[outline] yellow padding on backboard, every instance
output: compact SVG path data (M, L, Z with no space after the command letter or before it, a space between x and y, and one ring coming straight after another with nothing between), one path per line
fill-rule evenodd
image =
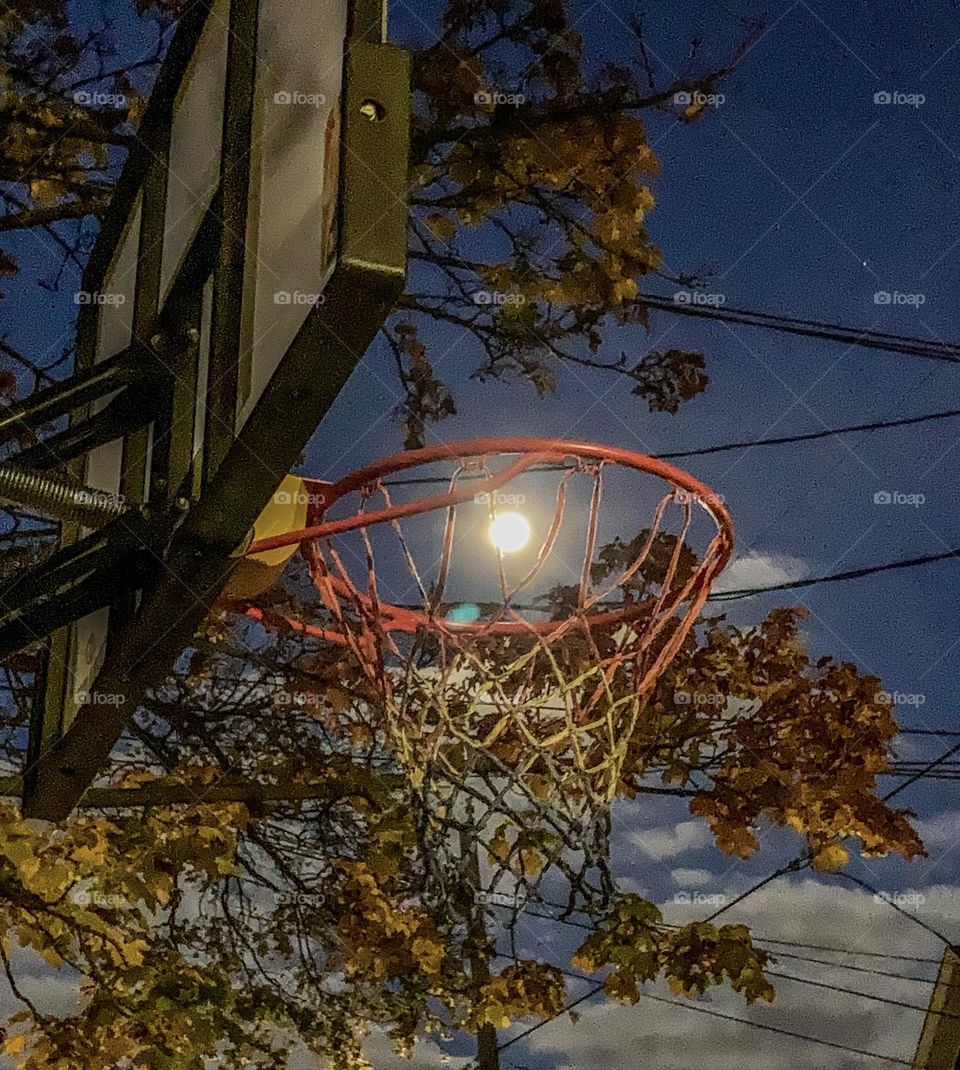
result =
M307 520L308 496L304 482L301 478L287 474L254 525L253 541L304 528ZM224 591L224 596L231 599L251 599L270 589L276 581L285 564L299 547L295 544L243 558L233 572Z

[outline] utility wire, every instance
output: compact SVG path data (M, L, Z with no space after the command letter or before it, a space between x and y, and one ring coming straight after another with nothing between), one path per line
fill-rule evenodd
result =
M892 897L882 894L866 881L849 873L840 871L837 876L869 892L876 898L881 900L899 913L919 926L937 938L948 948L953 948L957 946L956 942L952 940L920 918L901 907Z
M834 946L811 944L795 941L782 940L769 937L760 937L763 943L839 954L876 958L891 959L901 961L939 965L941 960L932 957L914 956L883 952L842 948Z
M741 600L769 593L810 588L818 585L853 580L887 572L907 569L960 558L960 547L943 552L874 565L797 580L762 586L715 592L709 595L707 601L711 603L722 603ZM549 609L542 604L528 603L511 603L510 608L522 612L547 613ZM595 604L596 610L622 607L622 602L606 601ZM406 604L402 608L422 610L422 605Z
M699 305L689 302L679 302L673 297L644 294L637 301L652 308L679 315L736 323L860 347L887 351L915 357L960 364L960 345L866 329L859 329L831 323L787 317L774 314L734 308Z
M760 880L748 889L722 906L703 921L711 922L724 913L753 895L780 877L788 873L798 872L809 867L811 860L805 856L799 856Z
M707 455L736 450L797 443L833 437L844 434L891 429L959 416L960 410L944 410L919 416L887 421L876 421L810 432L714 445L697 449L670 452L654 455L657 459L672 460Z
M764 972L768 976L855 997L915 1011L922 1013L933 1013L940 1017L956 1020L960 1020L960 1014L948 1011L930 1012L928 1005L916 1004L851 988L768 969ZM931 986L935 983L932 979L918 978L907 978L874 970L862 970L892 980L912 980ZM594 981L592 977L558 968L562 975L576 979ZM599 987L595 987L592 992L580 997L579 1002L582 1002L604 985L600 982ZM821 964L835 968L849 968L839 964L826 962ZM515 959L513 955L500 954L499 957ZM786 955L783 957L794 958L805 961L802 957ZM519 1036L512 1039L509 1044L523 1037ZM569 1006L559 1013L565 1013Z
M812 860L801 855L759 881L746 891L721 907L704 920L710 922L781 876L789 872L796 872L808 867ZM925 772L929 772L948 759L960 749L959 743L932 761L926 768L883 796L880 801L885 802L894 797L922 777ZM889 898L881 897L893 908L935 936L947 946L954 946L952 941L920 919L906 911ZM860 886L875 895L879 895L878 891L859 879L841 871L840 876Z
M960 737L960 731L939 729L920 729L905 727L899 727L899 734L906 735L915 735L945 737Z
M895 960L906 962L939 965L941 960L937 958L906 955L884 952L807 943L800 941L785 940L757 934L756 938L762 945L771 944L788 947L836 954ZM525 912L557 922L574 925L575 927L593 930L594 926L572 921L568 918L545 914L537 914L525 910ZM568 910L567 904L560 903L538 896L533 901L539 904L562 910ZM593 917L588 911L578 909L574 912ZM496 907L501 905L491 902L490 906ZM842 966L838 963L828 963L831 965ZM678 928L679 926L668 926L668 928ZM892 977L900 975L885 974Z
M926 778L929 773L945 762L960 750L960 742L944 752L937 758L930 762L896 788L881 798L884 802L892 798L917 781Z
M891 571L917 567L960 557L960 548L954 548L944 552L859 568L815 577L759 587L717 592L710 595L707 601L716 602L734 601L770 592L802 589L822 584L851 580Z
M641 991L641 996L654 1001L683 1009L734 1022L754 1028L797 1039L893 1064L910 1067L914 1064L910 1061L850 1046L775 1026L727 1014L692 1003L683 1003Z
M766 975L772 977L826 990L838 993L851 995L868 1000L915 1011L933 1014L947 1019L960 1020L960 1014L944 1011L931 1011L928 1006L910 1003L888 997L881 996L841 986L771 970L765 970ZM932 980L929 984L933 985Z
M881 977L890 980L918 983L927 986L935 985L935 979L931 978L896 973L852 963L843 963L767 948L779 959L784 959L841 970ZM960 988L960 982L946 984L941 987Z
M900 419L867 422L781 436L716 444L692 449L651 454L654 459L665 460L674 460L739 450L782 445L822 439L847 434L892 429L960 416L960 409L948 409ZM438 476L424 476L384 480L384 486L449 485L449 478ZM560 464L550 464L533 467L527 472L565 471L569 466ZM461 481L480 480L489 477L481 473L468 472L461 476Z
M684 1003L640 990L640 997L681 1009L689 1010L764 1031L806 1041L811 1043L900 1065L911 1066L909 1061L861 1049L775 1026L757 1022L735 1015L728 1014L693 1003ZM595 982L588 991L565 1005L562 1009L549 1017L534 1024L502 1044L498 1045L497 1052L502 1052L588 1000L600 992L605 985ZM586 975L561 970L565 976L588 981L592 979ZM511 954L498 957L515 958ZM475 1070L475 1063L468 1069Z
M934 979L909 975L848 963L842 963L784 951L765 945L782 943L757 935L756 946L771 953L776 957L836 969L882 977L888 980L913 982L929 986L935 984ZM851 949L823 948L824 950L840 954L871 956L883 958L895 958L938 965L940 960L910 956L899 956L876 952L856 951ZM533 916L553 921L590 932L597 932L597 926L532 911L525 911ZM849 989L841 988L837 990L872 999L868 994ZM808 983L802 979L767 971L772 976L779 976ZM807 947L805 945L785 942L787 946ZM960 987L960 982L947 986ZM813 945L811 949L817 950L819 946ZM668 924L667 928L679 928Z
M960 767L953 766L949 769L927 773L922 771L915 779L933 781L945 783L960 781ZM887 778L899 778L910 777L913 783L912 770L891 770L876 774Z

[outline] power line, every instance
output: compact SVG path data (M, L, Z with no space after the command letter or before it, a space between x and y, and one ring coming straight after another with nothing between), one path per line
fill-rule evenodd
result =
M781 951L762 946L767 943L779 943L758 936L756 947L771 952L776 958L784 958L806 963L882 977L887 980L912 982L930 986L936 984L933 978L918 977L867 967L830 961ZM766 975L805 984L905 1008L926 1012L927 1006L914 1004L853 989L845 986L829 984L768 969ZM939 965L939 959L892 955L887 953L865 952L835 948L828 948L837 953L901 959ZM596 932L597 926L578 923L572 923L578 928ZM565 975L585 979L589 978L560 969ZM960 1019L960 1015L943 1011L943 1016ZM567 919L557 918L553 920L569 924ZM667 925L671 929L681 928L676 925ZM960 987L959 983L946 987ZM538 913L537 917L550 917Z
M917 781L924 778L935 769L946 762L955 754L960 751L960 742L944 752L938 757L924 766L895 789L883 796L882 801L887 801Z
M720 307L678 302L675 297L644 294L637 301L652 308L680 315L735 323L779 331L785 333L916 357L952 363L960 363L960 346L935 340L924 339L812 320L807 320L724 306Z
M837 876L850 882L871 893L876 899L881 900L902 915L924 929L943 943L946 947L953 948L956 944L928 923L901 907L893 897L881 894L879 890L875 888L866 881L849 873L840 871Z
M799 856L757 882L748 889L722 906L704 920L710 922L756 893L780 877L789 873L798 872L809 867L812 861L804 856Z
M641 997L658 1002L744 1025L754 1028L828 1047L838 1050L890 1063L909 1067L913 1065L910 1061L850 1046L775 1026L731 1015L693 1003L683 1003L641 991Z
M709 595L707 601L711 603L721 603L741 600L765 594L808 588L824 584L849 581L887 572L907 569L960 558L960 546L940 553L905 559L797 580L762 586L714 592ZM509 608L521 612L546 613L550 611L546 605L531 603L511 603ZM622 606L622 602L604 601L596 604L595 609L615 609ZM423 609L422 605L404 604L400 608Z
M734 601L765 593L801 589L822 584L858 579L885 572L917 567L960 557L960 548L954 548L944 552L875 565L804 579L784 582L767 586L718 592L711 594L708 600L714 602Z
M842 994L847 994L901 1008L914 1010L923 1013L929 1013L949 1019L960 1020L960 1014L943 1011L929 1011L928 1006L915 1004L887 997L872 994L838 985L834 985L824 982L767 969L765 973L769 976ZM933 980L927 984L934 985Z
M841 1045L812 1036L756 1022L734 1015L728 1015L689 1004L654 996L640 989L641 996L684 1009L692 1009L754 1028L758 1028L814 1043L833 1047L863 1055L904 1065L913 1065L900 1059ZM830 991L923 1013L928 1013L927 1006L865 992L847 987L814 980L772 970L765 970L768 976ZM604 982L594 982L588 991L565 1005L562 1009L545 1019L532 1025L497 1048L498 1052L510 1047L599 993L604 987ZM898 975L886 974L881 971L862 970L891 979L913 980L929 985L934 984L932 980L920 978L902 978ZM558 968L562 975L579 980L594 981L590 976ZM950 1019L960 1019L960 1015L950 1012L934 1012ZM821 964L836 968L858 969L834 963L825 962ZM497 957L517 960L516 956L499 952ZM783 957L797 958L803 961L801 957L787 955Z
M893 429L956 417L960 416L960 409L949 409L899 419L875 421L752 440L744 440L717 444L691 449L650 454L652 458L660 460L674 460L739 450L783 445L823 439L848 434ZM424 476L384 480L386 486L449 485L449 477ZM528 472L564 471L569 466L558 464L547 464L530 468ZM460 481L482 480L489 477L481 473L464 473Z
M705 920L711 922L734 906L742 902L773 881L790 872L796 872L810 866L812 860L801 855L759 881L746 891L718 909ZM947 760L960 749L959 743L928 764L925 769L881 797L881 802L886 802L897 795L930 771ZM946 946L953 946L953 942L949 940L934 928L901 907L889 897L881 897L891 907L935 936ZM852 882L878 896L880 892L863 881L849 874L841 872L839 876Z
M939 965L941 960L936 958L919 956L911 956L893 953L851 949L825 945L810 944L794 941L782 940L769 937L760 937L763 943L848 955L854 955L873 958L892 959L900 961Z
M816 1037L764 1023L756 1022L740 1016L725 1013L693 1003L684 1003L640 990L639 995L643 998L681 1009L689 1010L764 1031L855 1054L899 1065L912 1066L911 1062L897 1058ZM563 1008L541 1021L537 1022L502 1044L498 1045L497 1052L502 1052L598 994L604 987L603 982L593 984L587 992L565 1004ZM562 970L565 976L587 981L592 979L585 975ZM499 957L514 958L511 954ZM474 1065L468 1070L476 1070Z
M798 443L860 432L871 432L908 426L959 416L960 410L945 410L913 417L886 421L877 421L815 431L748 441L734 442L691 450L677 451L654 455L657 459L672 460L742 449Z
M906 981L928 985L934 984L934 979L901 974L850 963L841 963L782 951L764 945L775 944L827 951L832 953L896 959L933 965L938 965L940 960L913 956L901 956L888 953L861 951L816 945L808 945L786 941L778 941L756 935L756 946L772 953L775 957L789 959L805 963L877 976L890 980ZM553 921L591 933L597 931L597 925L574 921L568 918L559 917L534 911L524 910L531 916ZM830 987L821 982L815 982L768 970L769 975L823 987ZM837 990L869 999L874 998L867 993L837 986ZM903 1003L903 1007L924 1010L914 1005ZM885 997L877 997L880 1001L889 1002ZM680 928L676 925L667 925L666 928ZM548 902L547 905L560 906ZM489 904L494 907L500 904Z
M835 962L827 959L817 958L767 948L779 959L787 959L808 964L819 965L835 969L877 976L890 980L903 981L917 983L929 986L935 983L934 978L922 977L896 973L885 970L849 963ZM946 986L960 988L960 982Z
M497 1051L501 1052L562 1016L600 992L604 986L603 981L596 984L584 994L568 1003L560 1010L550 1016L534 1024L513 1037L509 1040L497 1046ZM590 980L584 975L583 980Z

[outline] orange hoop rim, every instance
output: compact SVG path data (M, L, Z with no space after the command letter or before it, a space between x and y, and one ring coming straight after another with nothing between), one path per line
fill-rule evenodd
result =
M686 493L711 516L718 529L686 594L698 613L706 599L712 583L728 564L734 547L734 523L721 499L705 484L682 469L654 457L619 447L572 440L525 438L479 438L403 451L361 468L332 483L306 479L307 485L314 489L306 527L253 542L246 550L245 557L298 543L308 560L310 544L317 540L450 507L494 491L535 466L576 460L612 464L654 476ZM452 488L445 493L325 522L321 517L342 498L375 486L385 477L434 463L517 454L518 460L486 479L472 482L466 490ZM539 621L455 622L410 606L400 606L380 601L376 606L385 630L412 634L422 627L450 636L538 634L546 637L578 621L588 628L605 629L644 617L650 608L647 601L559 620ZM303 631L329 640L344 641L336 630L299 625ZM328 577L336 593L358 595L335 577ZM262 620L262 612L249 607L248 617ZM366 608L373 608L373 601L363 594L359 598Z

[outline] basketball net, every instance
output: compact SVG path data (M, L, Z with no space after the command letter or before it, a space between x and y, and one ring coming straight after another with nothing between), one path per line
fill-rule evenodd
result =
M392 483L379 472L352 482L348 521L326 521L322 510L299 535L308 572L330 617L323 629L300 629L348 646L378 700L384 732L413 792L425 857L440 888L461 864L459 844L466 830L482 848L492 872L485 884L519 895L532 893L548 871L561 869L571 883L582 884L588 871L604 869L610 804L619 791L634 732L660 676L685 641L731 551L731 529L723 507L704 499L710 492L684 475L685 486L659 463L653 473L667 482L643 531L622 548L615 567L597 560L605 467L623 459L588 456L547 443L510 461L509 449L444 458L452 468L446 494L426 503L444 514L442 544L429 580L416 563L414 545L405 525L425 510L395 503ZM497 493L527 472L555 477L552 515L522 575L510 577L504 553L491 544L489 565L498 578L494 600L470 607L471 619L462 619L462 605L451 601L446 591L459 554L476 551L477 539L457 539L459 513L484 487L491 526L497 520ZM583 527L582 563L575 584L535 594L557 550L574 481L589 484L589 512ZM393 532L392 570L401 560L414 598L402 607L382 596L384 527ZM687 544L696 513L713 519L713 535L699 554Z

